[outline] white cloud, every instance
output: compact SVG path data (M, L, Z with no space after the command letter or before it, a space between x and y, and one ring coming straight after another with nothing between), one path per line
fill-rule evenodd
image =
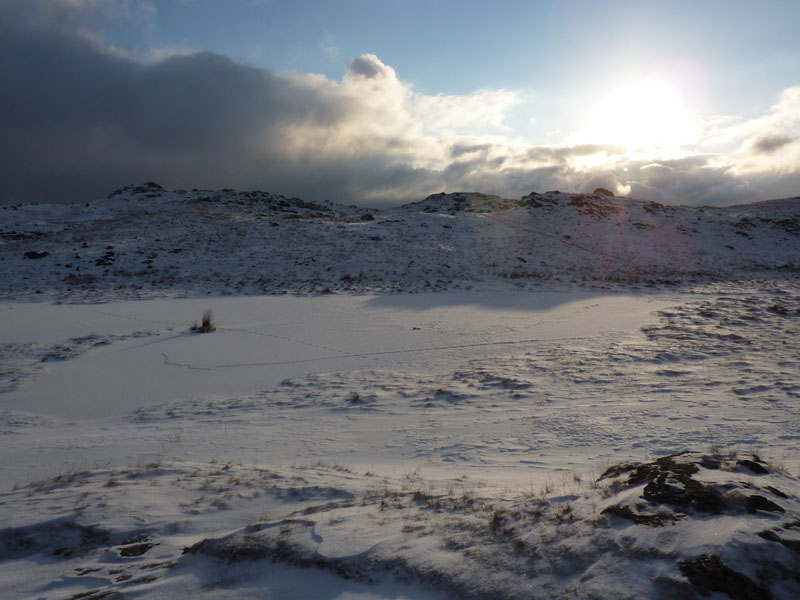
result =
M725 139L732 144L739 144L737 149L716 159L715 164L721 167L727 167L730 173L741 176L756 175L787 175L800 171L800 116L800 86L794 86L783 90L777 103L773 105L768 113L753 119L734 122L727 128L721 128L717 138Z
M515 94L501 90L460 96L431 96L416 92L411 85L399 79L394 69L371 53L351 59L342 81L338 82L316 75L289 75L296 85L314 89L322 103L346 107L347 117L333 122L306 119L289 125L286 134L287 144L295 156L315 157L321 160L330 155L345 156L373 156L378 153L390 160L399 160L414 168L445 168L450 158L450 149L457 139L468 144L470 137L458 131L481 130L483 134L477 136L485 143L490 140L489 131L503 128L503 120L507 111L515 102Z
M188 56L197 53L197 50L184 43L175 43L177 44L152 46L148 48L144 57L144 60L151 62L156 62L163 61L175 56Z
M336 60L340 59L341 53L335 37L329 32L325 32L322 40L320 41L319 46L320 50L331 60Z
M436 130L441 129L460 131L472 128L489 127L508 131L505 121L509 111L520 100L517 92L502 90L486 90L467 95L432 95L416 94L413 99L412 113L428 128Z

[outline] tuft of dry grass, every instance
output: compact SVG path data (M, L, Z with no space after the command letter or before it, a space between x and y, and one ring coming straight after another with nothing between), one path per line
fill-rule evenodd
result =
M201 324L199 324L195 321L191 327L190 330L194 332L201 333L206 333L215 331L217 329L215 324L213 322L213 312L211 309L207 309L203 314Z

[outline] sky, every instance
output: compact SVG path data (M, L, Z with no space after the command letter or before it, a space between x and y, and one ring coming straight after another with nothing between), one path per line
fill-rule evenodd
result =
M169 188L214 188L257 189L307 199L380 207L418 200L437 192L475 191L513 197L550 190L585 192L601 187L635 198L672 204L723 205L800 195L800 2L717 0L642 2L587 0L504 2L435 0L373 1L185 0L1 0L0 17L0 203L90 201L124 185L153 180Z

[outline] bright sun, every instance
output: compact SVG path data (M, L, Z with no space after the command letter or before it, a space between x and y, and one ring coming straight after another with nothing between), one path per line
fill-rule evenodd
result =
M625 147L630 155L651 155L672 156L680 154L681 147L692 142L697 132L696 118L686 106L677 90L665 81L650 79L628 84L616 88L603 97L590 113L582 138L593 143L613 144Z

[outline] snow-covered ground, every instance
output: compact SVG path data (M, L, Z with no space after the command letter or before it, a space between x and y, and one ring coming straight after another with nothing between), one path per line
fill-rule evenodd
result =
M123 188L106 199L81 205L30 205L0 209L0 297L95 301L99 299L168 296L349 292L363 293L457 289L531 288L556 278L564 282L614 282L665 285L692 280L744 278L796 278L800 270L800 198L721 208L675 207L597 194L586 195L551 192L510 200L479 194L434 195L421 202L381 211L331 204L316 204L260 192L166 191L154 184Z
M707 592L722 598L800 597L800 300L797 199L726 209L669 208L601 196L535 195L516 203L480 195L450 195L381 213L258 195L163 192L148 185L84 207L32 206L2 212L0 334L0 587L9 598L316 598L348 600L412 598L688 598ZM210 308L218 330L201 335L188 329ZM697 219L694 233L677 233L686 219Z

